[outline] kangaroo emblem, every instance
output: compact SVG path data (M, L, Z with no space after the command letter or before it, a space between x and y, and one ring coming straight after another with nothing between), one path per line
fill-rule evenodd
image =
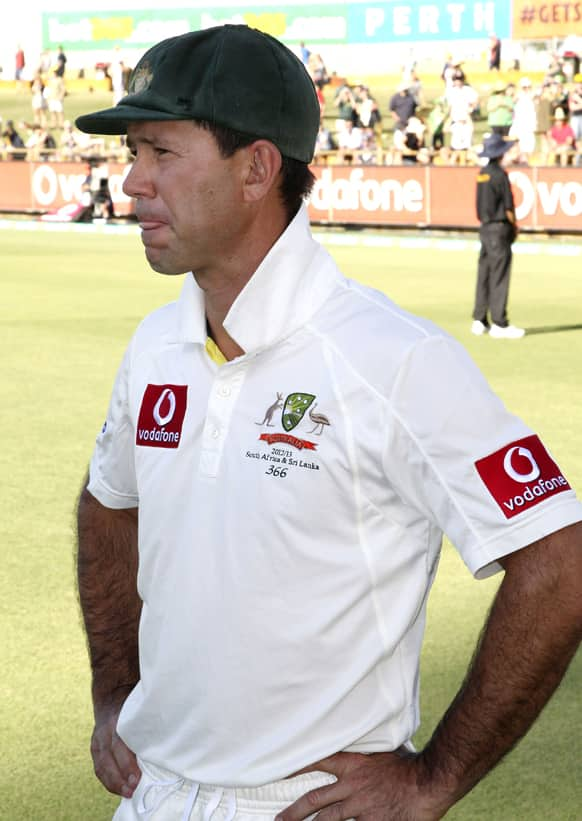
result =
M261 422L254 422L258 425L274 426L271 421L272 418L275 411L283 407L283 396L277 391L277 398L275 402L267 408L264 418Z
M308 433L310 434L317 433L317 435L321 435L323 431L324 426L330 426L331 422L325 414L319 412L317 413L314 412L317 405L315 405L308 412L309 417L315 425L313 429Z

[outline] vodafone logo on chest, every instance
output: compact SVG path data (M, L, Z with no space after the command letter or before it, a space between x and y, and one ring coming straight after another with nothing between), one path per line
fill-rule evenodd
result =
M180 442L183 423L187 406L187 385L156 385L148 384L144 393L139 414L136 435L136 445L140 446L164 448L177 448Z
M507 519L511 518L556 494L572 489L540 440L536 435L531 435L508 445L476 462L475 466L483 482Z

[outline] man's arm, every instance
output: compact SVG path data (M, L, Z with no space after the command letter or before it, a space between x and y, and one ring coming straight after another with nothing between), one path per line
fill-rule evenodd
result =
M496 596L464 684L422 752L407 758L390 753L367 755L340 753L316 764L314 768L336 774L337 783L308 793L280 815L281 821L298 821L319 810L319 821L336 821L351 818L379 821L406 819L417 821L435 821L477 784L526 733L560 682L582 638L582 523L561 530L503 559L505 575Z
M78 552L77 561L79 596L86 632L92 672L92 691L95 719L91 748L96 775L111 792L130 798L139 780L140 773L135 756L116 734L117 720L122 704L139 679L138 632L141 604L137 589L138 550L137 545L137 509L112 510L101 505L85 487L81 493L78 506Z

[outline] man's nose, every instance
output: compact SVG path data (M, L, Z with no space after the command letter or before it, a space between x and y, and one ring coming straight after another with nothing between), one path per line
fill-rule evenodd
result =
M146 197L154 197L155 193L150 174L149 175L145 161L135 158L125 179L122 186L122 190L127 196L135 198Z

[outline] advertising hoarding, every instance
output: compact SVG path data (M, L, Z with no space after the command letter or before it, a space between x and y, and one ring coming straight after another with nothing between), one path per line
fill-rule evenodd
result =
M289 45L297 45L301 41L325 44L348 44L352 45L470 39L483 39L493 30L502 38L510 36L511 4L495 0L484 0L480 2L452 2L445 0L374 2L357 2L319 4L302 3L278 6L227 6L209 5L204 7L103 11L44 11L42 17L42 40L44 49L53 50L62 45L65 51L111 49L117 45L145 49L164 38L225 23L246 24L271 34Z
M477 167L439 167L313 166L317 181L309 205L309 216L313 223L448 228L476 228L478 224L475 213L475 192ZM515 167L508 170L516 204L517 219L522 228L577 233L582 232L582 168ZM69 162L1 162L0 167L0 211L47 212L79 200L87 172L84 164ZM122 184L130 165L108 163L108 180L116 214L120 216L133 214L133 201L122 192Z

